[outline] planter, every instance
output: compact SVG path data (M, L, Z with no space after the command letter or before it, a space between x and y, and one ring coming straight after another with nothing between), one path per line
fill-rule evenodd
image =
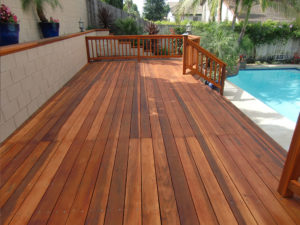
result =
M44 23L40 22L39 24L43 37L46 38L59 36L59 23Z
M17 44L19 41L19 24L7 23L0 23L0 46L10 45L13 44Z

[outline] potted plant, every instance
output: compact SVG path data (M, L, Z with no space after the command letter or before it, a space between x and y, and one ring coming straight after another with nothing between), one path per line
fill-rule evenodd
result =
M53 19L51 16L49 22L40 22L39 25L44 38L59 36L59 20L57 19Z
M54 9L55 8L58 6L60 6L60 4L58 0L21 0L22 2L22 6L24 10L28 9L28 8L30 4L34 4L36 8L37 14L40 20L39 25L44 38L58 36L59 34L59 21L50 17L50 20L47 19L44 12L44 4L47 3Z
M6 5L2 4L1 3L0 12L0 46L8 45L13 44L17 44L19 41L19 25L17 20L17 16L11 12L11 11Z

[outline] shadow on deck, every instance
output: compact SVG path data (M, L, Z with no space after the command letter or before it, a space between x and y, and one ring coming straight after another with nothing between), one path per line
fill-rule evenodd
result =
M0 150L1 170L0 203L2 224L124 224L128 225L141 224L145 225L168 224L300 224L300 206L298 198L284 200L276 191L284 162L286 152L280 147L228 101L189 75L182 76L182 62L175 60L146 60L139 63L135 61L119 61L91 63L86 67L51 99L20 129L4 143Z

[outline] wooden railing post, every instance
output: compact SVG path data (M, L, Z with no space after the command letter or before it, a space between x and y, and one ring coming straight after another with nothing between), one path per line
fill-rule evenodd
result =
M187 61L186 63L187 55L187 43L188 35L183 35L183 74L186 74L186 65Z
M279 184L278 190L279 194L283 196L284 197L292 197L294 192L295 193L299 195L300 195L300 184L298 181L298 179L300 175L300 115L299 113L298 120L296 126L291 143L284 167Z
M220 80L221 82L220 94L223 96L225 82L226 76L226 65L223 65L222 68L222 72Z
M137 50L138 52L137 51L138 56L138 60L140 63L140 39L138 36L137 41Z
M88 41L88 37L86 37L86 46L87 54L88 62L91 62L90 54Z

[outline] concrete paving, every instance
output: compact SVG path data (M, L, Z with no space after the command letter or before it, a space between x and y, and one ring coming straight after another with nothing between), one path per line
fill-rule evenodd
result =
M289 147L295 127L296 123L290 120L278 113L274 110L247 92L228 81L225 81L224 96L229 100L253 121L280 145L286 150L288 151Z

